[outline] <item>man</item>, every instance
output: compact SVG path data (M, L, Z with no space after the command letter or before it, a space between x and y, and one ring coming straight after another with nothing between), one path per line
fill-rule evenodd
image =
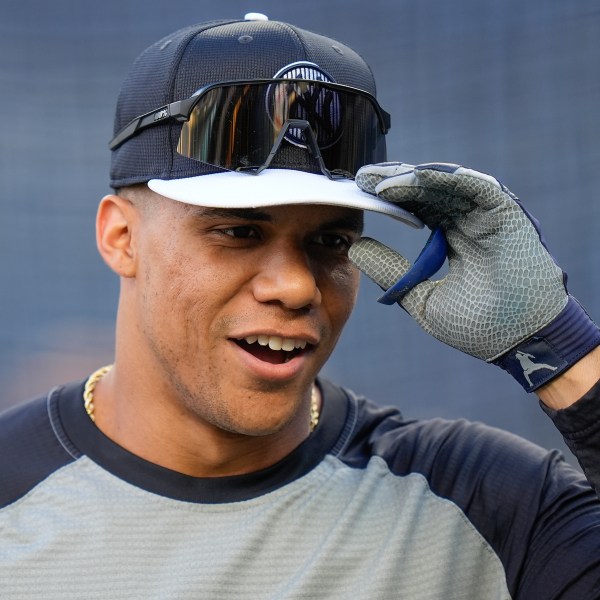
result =
M376 102L371 70L355 52L336 41L254 15L244 20L211 22L183 29L157 42L138 58L120 93L112 143L111 193L100 202L97 221L98 251L121 280L114 364L3 416L2 433L0 580L4 598L600 598L600 506L591 485L600 489L597 406L600 392L600 331L566 290L563 276L540 240L537 225L508 191L491 177L454 165L385 163L384 141L390 118ZM398 302L429 332L454 347L500 366L539 397L581 462L589 482L558 457L513 436L467 422L405 422L394 409L383 409L317 376L351 312L358 288L357 264L386 290L382 302ZM425 223L434 233L414 266L373 240L361 239L362 210L379 211L415 227ZM450 273L437 283L429 280L448 256Z

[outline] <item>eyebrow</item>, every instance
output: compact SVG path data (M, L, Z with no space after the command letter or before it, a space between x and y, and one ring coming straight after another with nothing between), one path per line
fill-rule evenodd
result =
M345 230L357 233L361 235L364 227L364 218L361 211L355 210L349 216L336 219L323 223L319 226L319 230Z
M262 221L269 222L273 220L272 216L268 213L251 208L224 208L202 207L197 207L191 207L192 211L196 216L204 218L229 218L233 217L245 220Z
M273 222L273 216L267 212L252 208L227 208L190 206L190 208L195 215L199 217L212 219L229 218L237 218L243 220L269 222ZM317 228L322 231L335 229L340 230L347 230L361 234L364 227L364 218L362 210L351 209L348 215L322 223Z

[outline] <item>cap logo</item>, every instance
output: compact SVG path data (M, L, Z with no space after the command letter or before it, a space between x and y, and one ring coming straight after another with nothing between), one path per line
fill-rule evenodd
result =
M336 92L309 85L308 87L289 89L284 94L279 86L272 86L267 93L267 108L271 121L276 125L283 126L279 113L283 114L285 108L289 118L299 119L308 121L314 133L319 147L326 148L334 144L339 139L342 108L339 96ZM285 66L276 73L273 78L292 79L299 79L322 82L334 82L333 78L314 63L301 61ZM289 128L285 136L286 141L298 147L306 148L302 130L295 128Z

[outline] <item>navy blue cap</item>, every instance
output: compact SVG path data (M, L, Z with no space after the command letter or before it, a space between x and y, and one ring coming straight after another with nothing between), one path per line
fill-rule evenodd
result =
M114 127L115 134L137 117L171 103L188 98L203 86L221 82L280 77L330 81L364 90L375 96L375 82L370 67L355 51L340 42L281 22L271 21L261 15L248 16L243 20L215 21L194 25L177 31L154 44L138 57L123 85L118 102ZM325 176L306 150L291 144L280 148L268 168L256 176L230 171L184 157L176 151L183 124L166 119L162 124L142 129L112 151L111 184L114 189L145 182L150 189L167 198L185 203L219 208L270 206L297 204L326 204L379 212L393 217L413 227L423 226L419 219L399 206L361 191L350 178L332 180Z
M294 68L294 63L313 63L334 82L360 88L375 95L375 82L370 67L354 50L335 40L280 22L258 19L250 15L244 20L222 20L203 23L181 29L153 44L137 58L122 87L118 101L114 126L115 133L136 117L172 102L190 97L202 86L216 82L273 77ZM222 169L184 157L176 152L181 127L180 123L168 122L143 130L112 152L111 187L117 188L154 179L170 180L220 172ZM312 172L319 172L303 151L302 155L282 157L291 164L273 165Z

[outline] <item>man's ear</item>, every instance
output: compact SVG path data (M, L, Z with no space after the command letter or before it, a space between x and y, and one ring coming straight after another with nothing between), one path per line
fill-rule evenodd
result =
M117 195L107 195L100 201L96 221L96 238L98 250L106 263L113 271L122 277L134 277L136 273L136 257L133 233L138 216L136 209L130 201Z

